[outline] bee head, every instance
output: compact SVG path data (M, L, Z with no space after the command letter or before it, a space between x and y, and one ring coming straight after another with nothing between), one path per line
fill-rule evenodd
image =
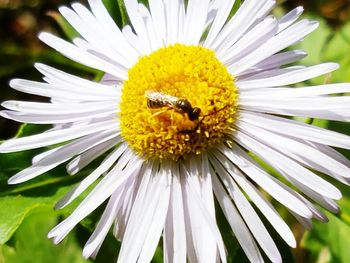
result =
M201 109L197 107L196 107L194 108L193 108L191 112L188 113L189 118L191 121L198 120L199 116L201 112Z

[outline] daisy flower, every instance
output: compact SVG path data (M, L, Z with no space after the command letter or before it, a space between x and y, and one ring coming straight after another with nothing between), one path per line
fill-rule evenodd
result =
M328 220L314 202L333 212L339 211L335 200L341 199L341 192L319 174L327 175L347 185L350 181L350 161L331 147L350 149L350 141L348 136L293 120L293 115L339 121L349 121L349 97L335 95L350 92L350 84L331 84L296 88L294 84L334 71L338 64L326 63L308 67L288 65L306 57L306 52L299 50L284 51L290 46L302 40L317 28L317 22L299 18L303 10L300 6L278 19L270 14L276 3L272 0L246 0L232 18L228 17L235 0L150 0L147 7L136 0L124 0L131 24L119 29L100 0L89 0L90 9L78 3L58 10L80 35L70 43L49 33L41 33L38 38L70 59L106 73L99 83L75 76L43 64L34 65L43 75L43 82L16 79L11 81L10 86L19 91L49 98L51 103L9 101L3 102L2 116L16 121L37 124L53 124L52 128L43 133L6 141L0 147L2 153L21 151L53 145L57 146L34 157L32 166L9 178L9 184L23 183L66 162L68 174L74 175L97 158L103 156L103 162L58 202L57 208L64 208L95 182L95 187L68 218L55 227L48 236L58 243L83 219L108 199L107 205L96 228L84 247L83 254L86 258L95 256L109 231L114 225L114 234L121 244L118 262L150 262L162 237L165 262L208 262L226 261L226 250L215 218L215 199L220 207L235 236L251 262L263 262L263 253L273 262L282 262L281 255L259 216L264 217L289 246L296 247L296 241L290 229L270 202L273 198L285 207L306 227L310 226L312 218L323 221ZM278 178L271 175L257 161L258 157L280 174Z

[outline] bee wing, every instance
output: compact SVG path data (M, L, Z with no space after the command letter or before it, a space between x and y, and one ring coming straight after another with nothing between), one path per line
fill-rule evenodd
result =
M153 101L160 101L169 104L170 106L174 106L175 103L179 100L177 97L166 94L161 92L153 91L146 91L145 94L146 98Z

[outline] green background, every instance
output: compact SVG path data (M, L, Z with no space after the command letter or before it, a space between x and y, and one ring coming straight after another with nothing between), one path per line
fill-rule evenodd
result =
M61 211L56 211L52 208L58 200L94 167L95 163L74 177L67 176L63 166L27 183L16 186L8 186L6 182L9 177L29 165L32 157L38 150L18 153L0 155L0 263L49 262L92 262L81 257L82 248L92 231L102 211L101 207L85 220L59 245L55 246L46 237L49 230L71 212L81 199ZM36 35L41 31L48 31L67 39L73 38L76 34L59 15L56 10L60 5L69 4L69 1L53 0L49 1L39 0L0 0L0 100L14 99L19 100L44 100L37 97L15 92L8 87L9 80L13 78L26 78L38 81L41 76L33 67L33 62L41 62L90 79L100 79L101 73L72 62L40 43ZM350 0L330 0L296 1L278 1L278 8L274 11L277 16L281 16L293 7L300 5L305 7L305 17L320 21L320 28L297 46L309 52L309 56L301 62L307 66L327 61L339 62L341 69L332 74L315 79L304 84L309 85L330 82L350 82ZM342 211L339 215L326 214L330 220L327 225L314 221L314 228L308 232L300 226L283 207L279 207L279 211L291 227L298 241L297 249L289 249L267 223L267 225L281 252L285 262L316 262L320 263L333 262L350 262L350 188L332 181L342 190L344 197L339 203ZM247 262L244 254L238 245L222 214L219 210L217 216L229 254L229 262ZM21 126L14 122L0 119L0 140L44 131L47 127L28 125ZM95 262L116 262L120 244L109 234ZM103 0L120 27L127 22L127 16L120 0ZM350 134L349 124L319 120L306 120L320 126L345 133ZM153 261L162 263L162 251L158 249ZM236 1L235 8L237 10L240 1ZM342 151L346 155L350 157L349 151Z

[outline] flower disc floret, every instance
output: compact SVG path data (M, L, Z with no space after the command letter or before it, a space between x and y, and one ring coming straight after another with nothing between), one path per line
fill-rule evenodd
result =
M122 134L124 138L138 155L148 158L165 158L176 159L192 153L199 154L223 141L226 133L232 126L235 120L235 114L237 110L237 92L232 75L228 72L226 68L215 56L214 51L198 46L187 46L179 44L160 49L147 56L141 57L136 65L131 68L128 73L128 80L124 82L121 106L121 122ZM178 108L175 100L168 102L166 96L170 96L174 98L187 100L193 108L200 108L200 113L197 119L191 120L189 113ZM164 99L164 105L150 107L147 96L148 92L154 92Z

